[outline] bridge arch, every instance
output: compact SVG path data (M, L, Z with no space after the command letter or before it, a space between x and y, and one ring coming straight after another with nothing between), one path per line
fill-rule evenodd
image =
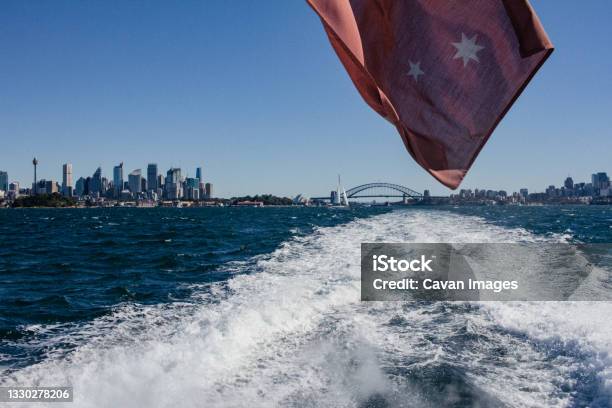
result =
M397 184L387 183L379 183L370 183L357 186L346 191L347 197L349 198L380 197L385 196L390 197L395 196L422 199L424 195L411 189ZM380 190L382 189L395 192L400 194L392 195L387 194L385 195L368 193L368 191L376 190Z

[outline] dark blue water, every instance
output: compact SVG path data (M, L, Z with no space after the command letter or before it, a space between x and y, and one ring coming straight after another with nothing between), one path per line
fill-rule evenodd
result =
M0 353L9 357L5 364L18 366L36 363L45 353L41 350L20 348L19 343L27 343L31 334L27 328L31 325L89 321L112 311L116 306L125 302L151 304L189 300L195 285L223 281L237 272L232 264L275 249L283 242L293 237L312 233L314 228L342 224L354 219L387 212L385 208L356 208L349 211L297 207L293 208L258 208L131 209L127 208L93 209L25 209L0 211Z
M364 207L347 210L315 208L89 209L0 210L0 384L74 384L76 406L177 406L200 406L203 399L211 406L426 406L611 406L612 374L612 305L608 303L493 303L488 305L435 302L359 303L359 247L361 242L456 242L511 241L535 238L578 243L612 243L612 208L603 206L402 208Z
M571 206L528 206L524 207L510 206L461 206L449 208L453 213L483 217L493 224L514 228L524 228L536 234L545 236L566 235L571 242L594 243L612 243L612 206Z

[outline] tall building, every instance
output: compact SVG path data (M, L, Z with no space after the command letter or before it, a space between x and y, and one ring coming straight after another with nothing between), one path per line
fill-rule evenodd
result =
M81 177L77 180L77 181L75 185L76 195L80 197L82 197L84 194L85 196L85 188L86 182L85 178Z
M102 193L105 194L106 194L109 188L109 181L106 177L102 177Z
M73 177L72 164L68 163L64 163L62 167L63 178L62 179L62 194L65 196L72 196L73 181Z
M58 183L50 180L45 182L45 190L46 194L50 194L59 193L60 187Z
M8 189L9 197L11 197L13 199L19 198L20 190L19 182L15 181L9 184L9 191Z
M593 188L601 190L602 189L607 189L610 185L610 181L607 175L607 173L603 172L598 172L600 173L592 174L592 182Z
M527 198L529 193L528 194L528 189L526 188L521 188L520 191L520 195L524 198L526 199Z
M165 180L165 189L166 197L170 200L176 200L182 197L181 168L172 168L167 171L167 174Z
M147 189L150 191L156 191L158 187L157 181L158 177L158 168L157 164L153 163L149 163L147 167Z
M4 171L0 171L0 190L7 192L8 190L9 184L8 177L8 173Z
M46 187L47 181L44 179L40 179L42 180L37 180L34 187L33 188L34 191L36 191L36 194L40 194L43 195L47 193L46 191Z
M564 187L569 190L572 190L574 187L574 183L572 178L568 176L565 180L564 183Z
M210 183L206 183L205 186L205 195L207 199L213 198L213 185Z
M196 170L196 178L200 181L198 182L203 182L202 173L202 169L201 167L197 167Z
M123 189L124 185L123 166L123 162L121 162L121 163L113 168L113 184L115 191L115 196L118 197Z
M89 187L89 194L93 196L100 196L103 192L102 171L101 167L98 167L94 173L91 179Z
M136 169L128 175L128 179L129 189L133 194L140 193L142 190L142 180L141 182L142 176L141 171L140 169Z
M185 198L188 199L195 200L199 200L200 196L199 191L199 179L195 178L186 178L185 183L185 190L184 188Z

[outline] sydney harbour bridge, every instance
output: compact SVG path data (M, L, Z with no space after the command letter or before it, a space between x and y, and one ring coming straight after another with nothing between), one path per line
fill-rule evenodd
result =
M346 190L346 196L348 199L389 198L397 198L406 201L419 201L428 197L423 194L404 186L390 183L377 182L360 185ZM317 197L311 197L310 199L314 201L328 201L332 200L332 194L327 196Z

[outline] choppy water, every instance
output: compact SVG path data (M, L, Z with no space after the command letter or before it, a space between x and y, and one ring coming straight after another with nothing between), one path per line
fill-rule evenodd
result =
M250 209L147 209L7 210L0 213L0 384L39 385L74 385L75 402L69 406L90 407L292 406L297 407L581 406L604 407L612 406L612 304L608 302L458 303L436 302L359 302L360 242L504 242L554 240L569 242L612 242L612 212L610 207L464 207L438 209L414 208L404 209L364 208L347 211L310 208Z

